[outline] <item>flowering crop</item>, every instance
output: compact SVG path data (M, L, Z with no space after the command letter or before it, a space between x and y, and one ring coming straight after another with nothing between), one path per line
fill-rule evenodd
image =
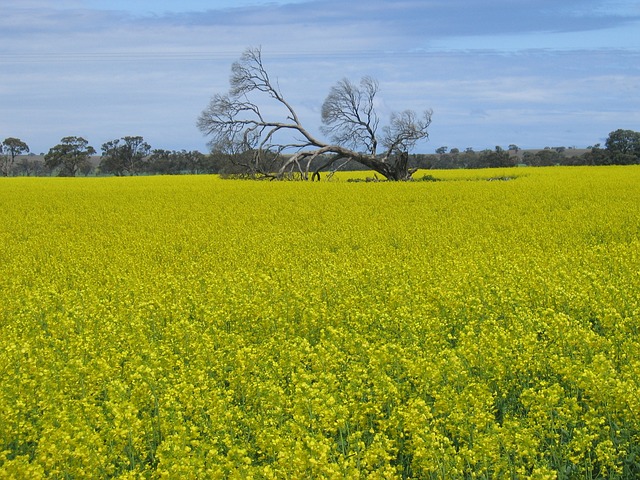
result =
M636 478L640 472L640 168L634 167L513 169L476 172L428 172L448 181L404 183L323 183L222 181L208 176L70 179L0 179L0 430L0 478L575 478ZM511 181L485 181L512 176Z

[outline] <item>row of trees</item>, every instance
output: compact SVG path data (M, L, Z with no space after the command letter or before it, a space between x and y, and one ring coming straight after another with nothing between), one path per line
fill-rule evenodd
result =
M61 139L60 143L50 149L44 158L29 154L29 147L21 140L10 138L4 141L0 153L0 166L4 176L14 175L27 176L71 176L95 174L103 175L177 174L226 173L239 173L238 168L220 152L207 155L197 151L174 151L154 149L140 136L129 136L107 142L102 145L102 153L97 162L97 151L83 137L69 136Z
M213 155L208 156L196 151L172 151L160 149L154 149L140 136L129 136L113 140L102 145L102 157L98 168L100 173L120 176L127 175L150 174L181 174L218 173L220 169L220 161Z
M541 149L536 151L522 151L514 144L510 145L508 151L496 145L495 150L485 150L477 152L469 148L461 152L458 148L439 147L434 155L412 155L412 164L421 169L445 169L507 167L519 165L538 166L620 165L640 164L640 132L619 129L610 133L603 148L600 144L588 147L585 152L579 153L573 148L558 147Z
M154 149L140 136L127 136L103 143L101 157L96 161L97 151L83 137L65 137L44 156L44 161L34 155L29 155L29 146L21 140L13 137L7 138L0 144L0 171L3 176L46 176L50 175L67 176L95 174L99 175L200 174L204 173L251 177L261 176L255 171L255 151L231 154L217 149L206 155L197 151L174 151ZM580 155L574 149L561 147L532 151L522 151L515 145L510 145L508 150L498 147L477 152L470 148L461 151L456 148L439 147L434 154L410 154L407 158L408 169L442 169L511 167L518 165L536 166L619 165L640 164L640 132L620 129L610 133L603 148L599 143ZM339 168L346 170L365 170L369 167L354 161L344 161L335 166L332 155L318 155L308 164L311 171L329 171ZM274 154L263 155L262 164L268 172L276 172L283 160Z

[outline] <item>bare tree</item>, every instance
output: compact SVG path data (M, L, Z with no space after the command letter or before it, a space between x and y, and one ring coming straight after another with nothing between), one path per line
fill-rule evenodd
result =
M249 48L232 67L229 93L216 94L198 119L198 127L206 135L211 137L210 146L215 150L228 152L234 155L252 153L245 166L255 175L274 177L297 174L304 179L310 178L312 164L316 165L310 179L319 178L320 170L348 161L354 161L382 175L389 180L408 180L414 172L408 165L408 152L420 140L428 138L428 128L431 122L432 110L426 110L421 117L411 110L392 114L388 125L380 129L374 103L379 87L377 81L366 76L357 85L344 78L332 87L322 107L322 132L330 138L331 143L318 139L303 126L297 114L281 93L278 84L271 79L263 63L260 48ZM267 117L264 110L251 98L256 94L261 94L281 109L277 121Z

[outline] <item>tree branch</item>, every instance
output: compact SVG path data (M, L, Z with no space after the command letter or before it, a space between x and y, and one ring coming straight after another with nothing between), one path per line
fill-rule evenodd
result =
M379 88L378 82L370 77L364 77L358 86L346 79L339 81L330 91L322 107L323 132L331 137L332 143L321 141L309 132L302 124L297 114L281 93L278 84L274 84L263 64L260 47L245 51L239 61L233 63L229 91L226 95L215 94L208 107L203 111L198 120L198 126L204 134L211 137L210 145L215 149L241 151L256 150L253 170L262 172L268 165L265 152L275 152L275 160L283 159L277 171L280 177L290 168L298 168L302 177L307 179L311 163L322 154L331 154L336 156L327 166L339 158L355 161L393 180L408 179L411 175L403 156L420 139L428 138L427 130L431 121L431 111L425 112L423 119L416 119L415 113L408 110L399 114L392 115L389 126L384 128L382 143L377 138L379 119L375 111L374 101ZM255 93L265 94L284 109L283 122L264 118L260 107L250 97ZM288 133L301 136L300 141L295 143L279 141L280 135ZM381 158L376 154L379 142L386 146L386 151ZM286 149L297 150L294 154L285 159L283 154Z

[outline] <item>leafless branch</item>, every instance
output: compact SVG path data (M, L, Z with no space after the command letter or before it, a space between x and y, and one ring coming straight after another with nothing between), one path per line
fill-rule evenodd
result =
M337 159L353 160L393 180L403 180L411 177L405 161L393 161L394 157L407 152L421 139L428 138L427 130L431 122L431 111L426 111L423 118L418 119L413 111L408 111L392 115L389 126L384 128L382 142L376 137L380 122L374 107L374 101L379 88L378 82L370 77L363 77L358 86L347 79L340 80L330 91L322 107L322 132L330 137L332 143L323 142L306 130L292 106L286 101L277 84L270 77L263 63L260 48L252 48L245 51L240 60L232 64L229 93L215 95L198 120L198 126L203 133L211 138L210 145L217 149L225 148L240 152L255 150L252 168L256 171L265 169L265 159L274 159L281 162L276 170L280 176L297 170L302 178L307 179L313 161L326 153L334 157L327 167ZM275 121L265 118L258 104L253 99L254 94L265 94L283 109L282 121ZM380 158L376 152L380 142L388 149ZM288 137L299 137L295 142L284 142L279 139ZM284 155L285 150L294 151L291 155Z
M385 154L385 158L389 158L393 153L407 152L413 148L417 141L428 137L428 128L431 124L432 110L423 111L423 118L417 118L416 113L410 110L406 110L400 113L394 113L391 115L390 124L383 129L384 136L382 142L387 149Z
M374 109L374 99L378 90L378 82L370 77L364 77L361 81L359 87L347 79L343 79L331 88L330 92L323 104L322 109L323 133L330 136L333 142L356 149L363 147L367 152L375 157L377 145L376 132L379 121Z

